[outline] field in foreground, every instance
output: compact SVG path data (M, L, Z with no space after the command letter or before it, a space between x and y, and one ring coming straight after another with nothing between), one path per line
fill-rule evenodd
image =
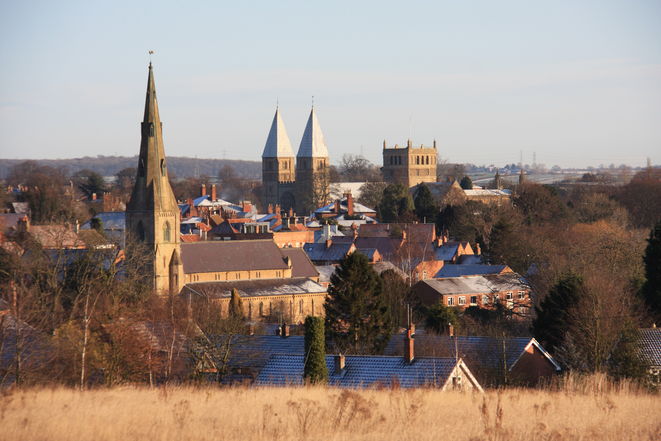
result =
M0 440L197 440L302 440L416 440L656 440L661 439L661 396L629 392L586 393L522 390L492 391L485 393L440 392L435 390L380 390L350 391L318 387L265 389L237 388L169 388L145 389L128 387L81 392L60 388L5 391L0 397Z

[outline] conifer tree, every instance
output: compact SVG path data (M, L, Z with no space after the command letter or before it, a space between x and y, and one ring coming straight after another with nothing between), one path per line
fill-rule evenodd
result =
M307 316L305 322L305 350L304 373L304 379L311 384L325 383L328 379L328 373L325 358L325 346L324 323L323 318L319 317Z
M384 348L392 332L392 327L387 303L382 294L382 280L369 264L368 258L359 252L355 252L342 260L335 272L331 277L331 285L329 289L329 297L325 305L326 315L326 326L329 336L337 347L344 350L379 352Z
M470 177L466 175L461 179L460 184L461 188L465 190L469 190L473 188L473 185L472 181Z
M244 317L243 309L242 304L242 300L239 291L234 287L231 292L231 297L229 305L229 317L233 319L243 319Z
M383 190L383 197L378 207L378 210L381 222L397 222L406 221L413 216L414 205L407 188L401 184L390 184Z
M645 251L644 258L646 281L642 289L642 293L646 304L656 321L661 320L661 221L659 221L651 231L647 246Z
M564 343L565 339L566 333L570 326L571 316L571 310L578 302L583 290L583 279L578 275L571 273L564 276L552 287L547 295L542 301L539 307L535 307L536 317L532 324L533 335L549 351L554 352Z
M439 209L435 202L431 192L425 183L420 183L416 192L414 201L415 213L418 218L421 222L435 222L437 216L439 212Z

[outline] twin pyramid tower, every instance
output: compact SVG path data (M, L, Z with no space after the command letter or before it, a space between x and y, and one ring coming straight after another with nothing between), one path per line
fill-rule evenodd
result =
M317 208L326 204L329 198L329 160L328 151L316 112L313 105L310 113L296 158L294 156L290 140L285 127L279 108L276 109L271 127L262 156L262 177L264 201L265 205L280 205L281 209L286 210L292 209L301 214L307 214Z

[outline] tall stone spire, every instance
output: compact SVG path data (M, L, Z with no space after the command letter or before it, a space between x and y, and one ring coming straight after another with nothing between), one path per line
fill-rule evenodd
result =
M262 158L290 157L294 157L290 139L287 133L279 108L277 107L267 139L265 147L263 151Z
M132 211L150 209L179 210L169 182L162 132L162 124L159 113L152 64L150 63L143 121L141 125L141 141L136 182L127 209Z
M312 107L306 126L299 148L297 155L298 158L328 158L328 150L324 138L314 107Z
M154 289L160 293L178 293L183 283L183 272L180 256L180 215L178 205L169 182L167 166L164 150L163 138L152 65L150 61L144 115L141 125L141 141L136 180L126 211L126 234L129 241L143 242L153 254L154 258L151 270L154 277Z

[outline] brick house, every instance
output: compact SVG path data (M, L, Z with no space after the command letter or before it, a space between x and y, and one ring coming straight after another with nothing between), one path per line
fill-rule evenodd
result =
M532 304L530 296L530 286L516 273L512 273L480 275L423 280L414 285L413 290L415 296L424 305L442 304L446 306L457 307L464 309L471 306L483 308L492 308L498 303L507 307L517 314L526 316Z

